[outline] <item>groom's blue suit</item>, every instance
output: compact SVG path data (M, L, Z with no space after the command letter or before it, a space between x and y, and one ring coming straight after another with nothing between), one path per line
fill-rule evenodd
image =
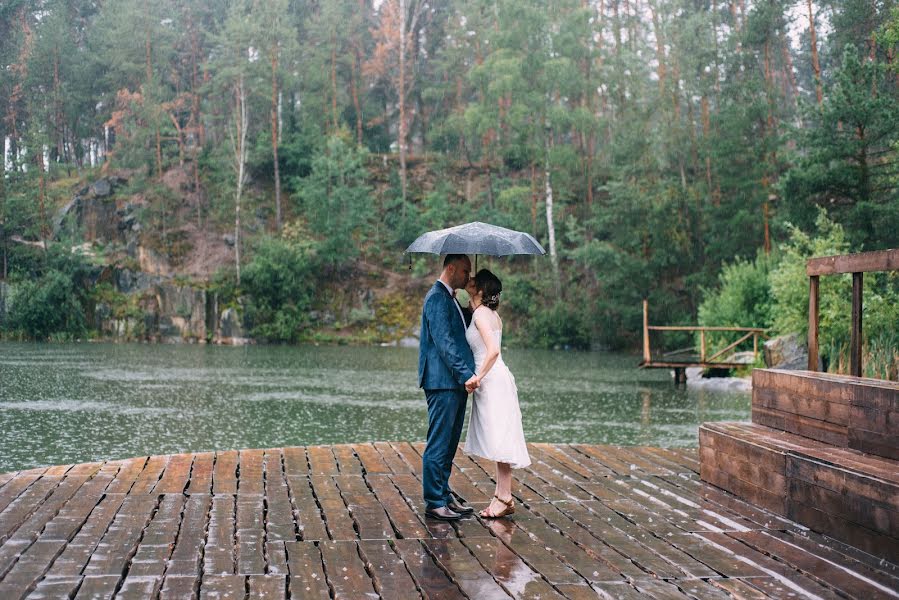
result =
M456 302L442 282L437 281L426 296L422 313L419 361L419 386L424 389L428 406L429 423L426 447L423 456L423 486L426 509L431 510L444 506L450 501L448 483L454 455L461 435L468 396L463 384L473 376L475 367L473 355L465 337L465 324Z

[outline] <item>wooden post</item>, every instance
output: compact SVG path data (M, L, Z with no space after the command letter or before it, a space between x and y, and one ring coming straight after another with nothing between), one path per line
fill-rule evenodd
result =
M706 348L705 331L704 330L700 330L700 362L705 363L706 352Z
M757 361L758 355L758 333L756 332L753 336L753 343L754 361Z
M644 364L649 364L651 360L648 323L648 300L644 298L643 303L643 352Z
M850 348L850 374L857 377L862 377L862 328L863 288L863 272L854 272L853 277L852 302L851 331Z
M819 276L815 275L809 277L810 288L809 289L809 311L808 342L808 371L817 371L819 350L818 344L819 304Z

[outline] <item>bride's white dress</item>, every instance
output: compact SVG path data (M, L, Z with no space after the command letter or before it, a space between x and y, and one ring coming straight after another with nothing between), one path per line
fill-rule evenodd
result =
M522 468L531 464L524 437L516 383L514 377L505 364L500 353L491 369L483 378L478 389L474 391L467 437L463 451L494 461L508 463L514 468ZM488 348L474 322L480 310L491 312L489 308L479 306L466 333L466 338L473 352L476 366L475 372L480 373ZM497 347L501 347L502 331L500 321L499 328L492 331L496 341Z

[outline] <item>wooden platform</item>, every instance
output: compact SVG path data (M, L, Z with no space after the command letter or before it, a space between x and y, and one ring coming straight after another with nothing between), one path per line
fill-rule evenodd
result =
M701 479L742 498L893 563L899 563L899 458L899 383L811 372L756 369L753 374L752 423L704 423L700 428Z
M489 522L471 518L452 524L422 519L420 472L422 444L378 443L174 455L45 468L0 475L0 598L365 598L659 598L899 598L899 567L821 535L698 480L699 458L695 450L530 444L533 466L516 474L517 511L512 519ZM493 491L492 464L457 454L452 486L477 508L485 505Z

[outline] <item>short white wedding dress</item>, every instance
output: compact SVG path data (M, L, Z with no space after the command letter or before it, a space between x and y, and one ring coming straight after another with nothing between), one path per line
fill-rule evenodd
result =
M512 468L522 468L531 464L524 437L516 383L514 377L505 364L500 353L491 369L481 381L478 389L474 391L467 436L464 451L490 460L510 464ZM486 357L487 347L475 323L478 317L487 318L498 323L498 328L492 331L498 347L501 347L502 325L495 313L480 315L480 311L493 312L489 308L481 306L476 309L471 322L466 331L466 338L473 352L476 366L475 372L479 373Z

